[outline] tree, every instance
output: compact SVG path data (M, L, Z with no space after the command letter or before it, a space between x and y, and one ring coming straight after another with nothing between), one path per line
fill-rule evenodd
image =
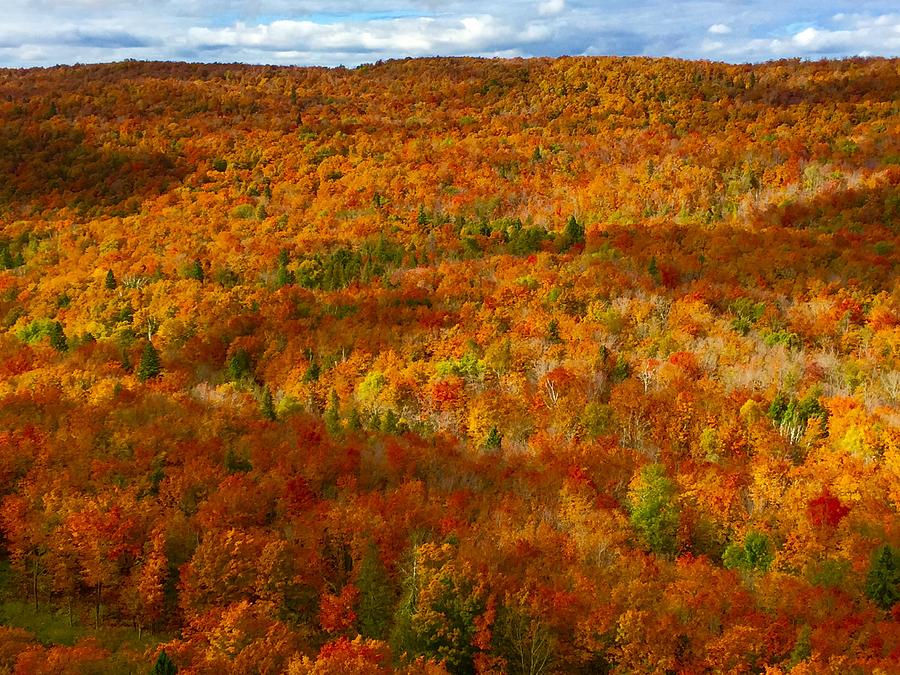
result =
M392 640L398 652L442 661L451 673L473 673L479 618L484 611L486 600L484 587L474 579L468 564L457 562L455 549L449 544L440 545L428 543L415 548L405 584L406 590L396 614Z
M331 389L329 405L324 414L324 421L326 428L330 434L335 435L339 434L342 430L340 411L340 401L335 390Z
M561 250L565 251L574 246L585 244L585 231L584 226L578 223L574 215L571 215L564 229L561 241Z
M273 395L268 385L265 385L260 401L260 412L264 418L270 421L276 421L277 417L274 405Z
M142 354L138 369L138 379L143 382L158 377L161 372L161 366L158 352L150 340L147 340Z
M68 350L68 342L61 323L56 321L51 324L49 333L51 346L57 351L64 352Z
M886 544L875 551L866 580L865 591L867 596L879 607L884 610L890 610L900 599L900 572L897 568L895 552L890 545Z
M105 279L105 288L108 290L112 290L116 289L117 285L117 281L113 272L110 268L107 272Z
M203 283L205 276L202 264L199 259L195 259L188 269L186 274L187 278L193 279Z
M387 636L394 604L394 595L391 582L376 545L371 541L360 563L356 585L359 591L358 616L359 633L366 638L383 639Z
M674 485L665 475L663 466L659 464L652 464L644 467L633 482L629 495L631 507L631 522L640 534L646 547L656 553L662 555L671 555L675 552L676 540L680 517Z
M768 536L762 533L751 531L746 535L742 544L733 543L727 547L723 555L723 565L729 569L737 569L746 571L763 572L767 571L774 559L774 555L772 551Z
M152 673L152 675L177 675L178 670L175 664L167 654L165 651L161 651L155 663Z

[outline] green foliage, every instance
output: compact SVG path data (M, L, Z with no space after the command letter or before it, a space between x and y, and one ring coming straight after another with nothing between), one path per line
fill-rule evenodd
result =
M276 288L282 288L291 285L295 282L295 276L293 272L288 269L286 265L282 264L279 264L276 270L275 283Z
M728 569L757 572L766 572L775 558L768 536L762 533L751 531L746 535L742 544L733 543L726 548L723 557L723 564Z
M188 267L185 271L184 276L189 279L193 279L203 283L205 276L202 264L199 259L195 259Z
M232 209L230 213L231 217L238 219L252 219L255 215L255 210L253 204L240 204Z
M313 358L310 362L304 374L303 379L303 383L310 383L318 380L320 375L321 371L318 361Z
M825 588L830 588L832 589L841 588L851 570L850 561L844 560L827 559L820 562L816 562L809 567L807 571L807 578L811 584Z
M510 254L519 256L532 254L540 250L543 243L549 236L545 229L535 226L523 227L519 221L517 221L517 227L512 227L508 233L508 238L507 249Z
M637 484L630 494L630 518L632 524L638 532L647 548L660 555L671 555L675 552L677 532L680 521L680 515L674 483L665 476L664 467L659 464L652 464L644 467L641 472Z
M228 376L231 381L238 382L252 375L252 365L250 356L246 350L242 349L238 349L232 354L227 363L227 370Z
M484 442L484 449L490 451L499 450L502 444L502 435L498 430L496 426L492 426Z
M168 656L165 651L161 651L154 665L151 675L177 675L178 670L174 662Z
M477 631L476 620L484 610L484 600L472 580L447 566L441 567L432 561L414 559L405 583L405 590L396 614L391 639L392 646L397 654L407 653L412 658L421 656L443 662L449 673L466 675L475 673L474 658L476 649L473 641Z
M589 435L593 437L598 437L610 433L613 427L614 420L612 407L606 404L593 401L585 406L580 419L581 423Z
M62 324L58 321L53 321L50 326L49 331L50 344L56 351L63 352L68 351L68 344L66 336L63 330Z
M14 269L24 265L24 259L21 248L21 243L14 249L13 245L7 241L0 240L0 269Z
M766 307L765 303L754 303L751 298L743 297L734 301L731 305L730 310L734 317L731 323L732 329L745 336L761 318L765 312Z
M231 448L228 448L224 456L224 465L229 474L242 473L249 473L253 468L251 461L247 457Z
M50 335L53 322L48 319L35 319L22 328L17 333L17 337L23 342L30 344L36 343L45 337Z
M263 390L260 400L260 413L264 419L271 421L275 421L277 418L275 410L273 395L268 385L266 385Z
M657 261L655 256L651 258L647 268L648 275L653 279L656 284L660 284L662 279L660 271L658 267Z
M159 354L150 340L146 341L142 354L137 375L139 380L143 382L158 377L161 372L161 366Z
M770 330L763 333L762 337L765 344L770 347L778 345L783 345L790 349L798 349L802 346L802 342L799 336L795 333L784 330Z
M585 229L576 219L574 215L571 215L564 229L560 243L560 251L566 251L573 246L582 245L585 243Z
M628 378L631 372L631 366L620 353L617 357L614 365L610 373L610 377L614 383L621 382Z
M900 599L900 571L897 558L899 554L890 546L886 544L878 548L873 555L869 571L866 578L865 593L878 607L884 610L890 610Z
M479 359L473 350L469 350L458 359L438 362L435 366L436 372L439 377L443 377L456 376L464 378L470 381L478 381L482 379L485 371L485 364L483 359Z
M365 637L375 639L385 639L388 633L395 601L394 593L389 575L376 546L370 543L360 563L356 585L359 590L358 619L359 633Z
M810 420L819 419L823 430L828 418L827 409L820 403L818 390L812 388L801 400L781 392L774 398L768 409L768 416L784 437L793 443L799 442L806 430Z
M116 289L117 285L117 281L113 272L110 268L106 275L104 285L107 290L112 290Z
M223 172L227 170L228 164L227 160L220 158L214 158L211 163L212 169L219 172Z
M562 339L559 332L559 324L557 319L553 319L548 323L546 338L552 344L562 344Z
M401 266L404 254L403 247L383 237L366 242L357 249L342 247L327 254L318 254L304 259L298 266L296 274L296 282L306 288L330 291L342 289L357 281L366 283L375 277L383 277L389 270Z
M330 434L335 435L340 434L342 430L340 410L340 403L339 398L335 390L331 390L330 401L323 418L326 428Z
M812 656L811 631L809 624L804 624L800 629L794 647L791 652L788 664L790 669L794 667Z

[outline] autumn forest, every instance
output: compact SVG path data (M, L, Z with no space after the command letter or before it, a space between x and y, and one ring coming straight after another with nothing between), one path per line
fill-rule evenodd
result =
M737 65L642 58L489 59L404 59L338 69L134 62L0 72L0 674L258 674L851 673L900 673L900 61L879 59Z

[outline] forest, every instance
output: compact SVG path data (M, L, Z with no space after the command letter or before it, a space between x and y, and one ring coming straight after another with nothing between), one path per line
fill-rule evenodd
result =
M555 59L406 59L338 69L136 62L0 71L0 674L306 675L636 673L900 673L900 60L868 58L733 65L668 59L566 57Z

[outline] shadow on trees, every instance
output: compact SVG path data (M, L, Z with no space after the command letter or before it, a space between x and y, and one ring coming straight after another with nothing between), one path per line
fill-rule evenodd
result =
M84 130L68 122L61 123L58 119L36 122L20 119L0 123L0 205L12 208L32 206L42 209L69 206L89 211L99 208L104 211L123 214L135 211L143 199L160 194L188 175L188 168L181 158L140 148L98 147L87 140Z

